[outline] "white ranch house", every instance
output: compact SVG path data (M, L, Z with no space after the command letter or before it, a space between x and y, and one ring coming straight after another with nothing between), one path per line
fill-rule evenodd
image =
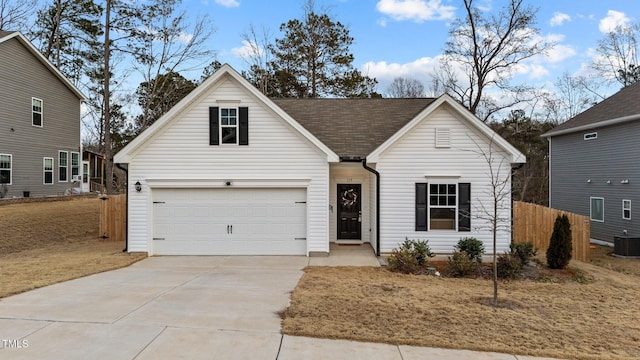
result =
M491 153L503 174L510 174L512 167L525 162L523 155L448 95L433 99L271 99L264 96L229 65L225 65L115 156L115 162L128 169L128 251L162 255L315 255L330 253L330 243L369 243L377 254L390 252L407 238L427 240L436 253L450 253L460 237L473 236L484 242L487 251L492 249L490 223L477 217L480 204L491 209L489 166L480 152ZM499 232L498 251L509 249L510 232ZM501 205L501 217L511 219L511 203ZM138 181L141 188L139 192L134 189Z

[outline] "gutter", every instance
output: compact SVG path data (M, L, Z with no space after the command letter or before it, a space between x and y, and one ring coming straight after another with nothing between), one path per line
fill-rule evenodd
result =
M367 165L366 159L358 156L351 157L345 156L340 158L340 162L361 162L364 169L374 174L376 178L376 210L375 208L376 216L376 247L375 252L376 256L380 256L380 173Z
M515 172L520 169L525 165L524 163L520 163L515 166L511 165L511 207L510 205L511 212L511 230L512 228L511 235L511 244L515 243L514 242L514 235L513 231L514 223L514 198L513 194L515 193L513 191L514 187L514 181Z
M380 256L380 173L374 169L368 166L366 162L366 157L362 161L363 168L370 172L374 174L376 178L376 256Z
M119 169L124 171L126 175L125 183L127 184L126 193L126 200L125 207L126 217L125 238L125 246L122 252L127 252L128 250L128 233L129 217L129 213L128 209L129 205L129 187L128 189L129 179L128 168L123 167L120 163L115 163L116 167Z
M633 114L635 115L626 116L599 122L580 126L570 128L556 131L552 130L539 136L544 138L576 132L587 130L590 130L603 127L617 124L636 120L640 119L640 114Z

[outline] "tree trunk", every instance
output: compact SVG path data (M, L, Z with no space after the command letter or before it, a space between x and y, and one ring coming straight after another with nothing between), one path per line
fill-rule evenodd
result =
M113 177L113 158L111 141L110 110L110 40L109 36L110 28L110 22L111 0L106 0L105 9L104 62L104 103L103 110L104 132L104 157L106 194L114 194Z
M498 208L497 209L498 202L496 198L494 201L494 210L493 233L493 291L493 305L496 306L498 305L498 287L497 266L497 252L496 248L497 244L497 230ZM494 187L494 192L496 191Z

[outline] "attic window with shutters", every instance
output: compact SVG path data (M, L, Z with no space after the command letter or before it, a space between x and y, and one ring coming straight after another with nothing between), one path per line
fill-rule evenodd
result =
M597 139L597 132L591 132L593 133L588 133L584 134L584 140L590 140Z
M240 107L236 108L228 107L209 107L209 115L210 145L231 144L244 145L248 145L249 130L248 129L248 107Z
M438 148L449 148L450 146L451 138L450 129L448 128L436 128L435 133L435 147Z

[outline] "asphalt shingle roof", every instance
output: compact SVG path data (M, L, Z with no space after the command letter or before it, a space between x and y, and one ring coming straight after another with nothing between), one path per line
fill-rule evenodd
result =
M552 136L558 132L562 133L571 132L571 129L584 127L592 125L597 128L599 122L635 115L640 115L640 81L622 89L617 93L561 124L545 134L543 136Z
M365 157L409 122L436 99L430 98L392 99L291 99L273 98L274 103L287 113L332 150L339 156L356 156Z

